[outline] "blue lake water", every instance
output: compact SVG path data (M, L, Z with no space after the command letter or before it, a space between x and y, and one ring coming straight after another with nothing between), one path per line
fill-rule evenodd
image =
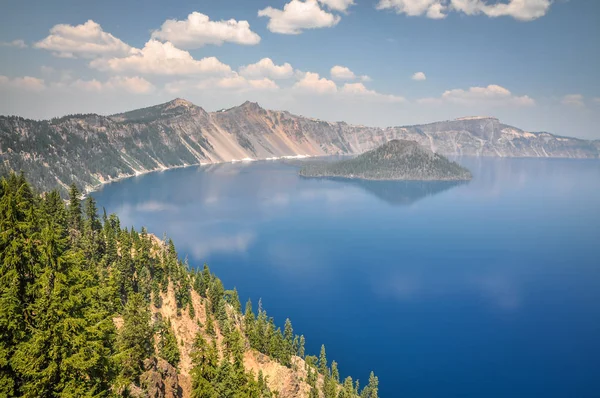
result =
M123 225L146 226L150 232L172 237L182 258L187 256L192 267L207 262L228 288L237 287L243 302L250 296L256 306L258 298L279 326L290 316L296 332L306 335L308 353L317 354L322 342L326 345L329 360L337 360L343 377L350 375L365 383L372 369L380 377L380 397L600 397L600 161L458 158L475 176L469 184L369 182L302 179L297 176L297 166L275 162L240 163L188 168L150 174L111 184L94 194L99 206L119 215Z

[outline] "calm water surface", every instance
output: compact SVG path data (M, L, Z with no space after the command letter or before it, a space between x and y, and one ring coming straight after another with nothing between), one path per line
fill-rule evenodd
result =
M458 160L471 169L475 178L468 184L357 182L300 179L295 165L269 162L208 166L155 173L108 185L94 195L100 206L119 215L123 225L145 226L153 233L172 237L182 257L187 256L192 267L207 262L229 288L237 286L242 300L262 298L264 306L280 327L289 315L297 332L307 336L307 351L317 355L321 342L327 346L328 360L337 360L343 377L350 375L366 383L370 369L379 376L382 397L600 397L600 161L517 159L468 159Z

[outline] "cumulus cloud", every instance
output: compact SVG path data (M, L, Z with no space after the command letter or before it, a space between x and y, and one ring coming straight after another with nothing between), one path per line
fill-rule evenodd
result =
M71 84L72 87L85 91L94 92L110 92L119 91L119 90L134 94L146 94L151 92L155 89L154 85L145 79L137 76L130 77L113 76L105 82L101 82L95 79L87 80L78 79Z
M338 65L331 67L330 74L333 80L354 80L356 77L355 73L353 72L348 68L343 66Z
M229 76L204 79L197 81L176 81L165 84L165 90L172 94L177 94L191 90L222 90L239 92L258 91L273 91L279 89L278 85L272 80L267 78L252 79L248 79L234 72L232 72Z
M445 91L440 98L424 98L416 101L421 104L432 104L451 103L471 106L484 104L498 106L530 106L535 105L535 101L527 95L523 96L515 96L507 89L498 85L489 85L486 87L472 87L467 90L460 89L456 89Z
M422 81L426 80L426 76L425 73L421 72L417 72L412 75L411 79L417 81Z
M133 54L126 57L118 57L106 59L96 59L91 61L90 66L99 70L105 71L122 72L131 72L143 74L170 75L218 74L223 74L231 72L231 68L214 57L207 57L196 61L188 52L177 48L170 42L163 43L156 40L150 40L145 44L144 48L140 50L136 50Z
M164 22L159 30L155 30L152 34L152 38L164 41L168 41L181 48L188 49L193 49L202 47L207 44L218 45L228 42L244 45L255 45L259 43L261 39L259 35L252 31L247 21L237 21L233 19L217 21L211 21L207 15L197 12L190 13L186 20L179 20L171 19Z
M380 0L376 8L380 10L385 9L391 9L400 14L405 14L409 16L417 16L426 15L431 18L438 17L444 17L443 11L444 11L446 7L443 3L447 0Z
M272 7L268 7L259 11L257 16L270 18L267 27L272 33L287 34L300 34L306 29L324 28L334 26L340 21L341 17L328 12L322 9L316 0L292 0L283 6L283 11Z
M562 104L570 106L581 107L585 106L584 102L584 98L583 95L579 94L570 94L564 96L561 101Z
M386 94L382 94L372 90L366 88L363 83L346 83L339 92L346 96L378 101L387 102L404 102L405 98L398 96Z
M318 73L306 72L299 81L294 84L293 88L300 91L309 92L320 94L328 94L337 92L337 87L335 83L331 80L325 78L321 78Z
M275 65L273 61L269 58L264 58L256 63L240 67L239 71L242 76L254 78L266 77L272 79L284 79L291 78L294 73L293 67L289 63L285 63L282 65Z
M21 90L32 91L36 92L44 90L46 87L44 80L37 78L29 76L11 78L4 76L0 75L0 87L17 89Z
M50 31L50 35L40 41L35 43L33 47L50 51L58 57L71 58L77 57L92 58L103 56L124 56L130 53L134 49L125 43L111 34L103 31L102 27L91 19L83 24L74 26L65 24L55 25Z
M344 12L351 6L355 4L353 0L319 0L320 3L325 5L330 9L336 11Z
M22 48L26 48L28 47L24 40L20 39L19 39L8 42L2 41L0 43L1 48L2 47L9 47Z
M390 9L399 14L405 14L409 16L426 16L433 19L441 19L447 17L447 12L452 11L460 12L466 15L478 15L482 14L491 17L495 17L508 16L521 21L530 21L544 16L548 12L553 0L508 0L508 2L491 2L487 0L380 0L376 7L379 9Z

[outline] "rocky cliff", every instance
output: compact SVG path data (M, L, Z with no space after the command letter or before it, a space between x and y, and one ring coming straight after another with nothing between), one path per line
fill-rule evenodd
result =
M164 104L110 116L103 116L92 114L67 116L50 120L38 121L16 117L0 117L0 173L12 170L25 172L30 180L40 189L46 190L59 185L66 186L73 182L89 190L101 183L150 171L196 164L298 156L318 156L334 154L358 154L374 148L392 139L413 140L435 152L446 155L595 158L600 156L600 141L588 141L542 133L527 132L501 123L498 119L485 117L466 118L423 125L382 128L351 125L341 122L329 122L293 115L288 112L265 110L255 103L247 102L237 107L211 113L185 100L177 99Z

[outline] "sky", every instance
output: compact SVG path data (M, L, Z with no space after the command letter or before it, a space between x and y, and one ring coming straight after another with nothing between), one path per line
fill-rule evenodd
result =
M42 119L77 113L111 114L184 98L210 111L236 106L247 100L258 102L261 106L325 120L377 126L409 125L476 115L497 117L503 122L530 131L545 131L567 136L600 140L600 0L195 0L107 0L99 1L63 0L2 0L0 19L0 114Z

